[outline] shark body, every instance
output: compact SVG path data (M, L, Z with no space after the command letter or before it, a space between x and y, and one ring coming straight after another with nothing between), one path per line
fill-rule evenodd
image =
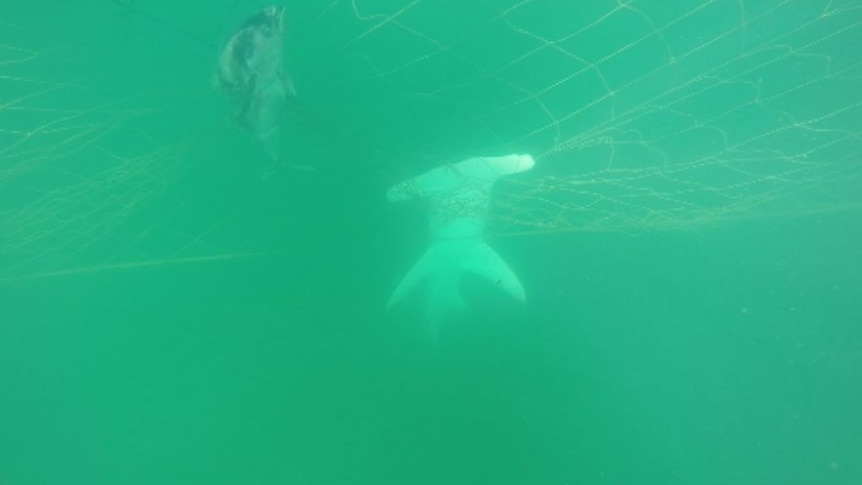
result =
M217 79L219 86L232 104L237 122L252 133L274 164L282 164L280 137L281 125L296 97L293 81L284 68L284 7L269 6L245 21L230 37L220 53Z
M530 155L508 155L499 157L480 157L468 159L459 163L442 166L394 186L387 191L387 199L393 202L424 198L429 202L429 231L431 238L430 246L403 278L390 297L387 307L392 307L420 285L424 285L426 318L432 325L466 306L459 287L464 274L474 274L500 288L517 301L526 302L525 291L517 276L508 265L483 239L492 186L501 176L530 170L535 164Z

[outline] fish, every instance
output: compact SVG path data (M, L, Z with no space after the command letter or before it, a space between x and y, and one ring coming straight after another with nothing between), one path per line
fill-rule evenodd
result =
M296 102L297 94L293 80L284 67L285 8L281 6L267 6L244 21L229 38L221 50L218 61L217 84L232 106L234 118L256 138L275 168L284 164L281 144L282 126L284 119Z

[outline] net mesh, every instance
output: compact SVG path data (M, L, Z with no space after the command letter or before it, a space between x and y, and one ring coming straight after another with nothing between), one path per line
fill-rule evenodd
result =
M486 154L530 152L538 159L535 174L499 186L492 216L498 233L670 229L695 228L731 220L794 215L855 208L859 206L862 100L858 88L861 58L853 49L862 39L862 6L858 2L726 1L680 2L648 1L563 2L554 0L452 2L448 1L376 2L356 0L332 3L328 16L352 15L358 27L341 46L364 60L370 75L386 83L432 122L449 128L467 151Z
M570 2L558 0L337 0L330 3L289 6L289 67L295 70L299 92L369 133L378 130L378 144L400 148L399 178L473 156L531 153L538 162L532 172L503 179L495 189L489 225L496 236L545 232L692 229L739 220L857 209L862 171L862 55L862 4L854 1L715 0L671 3L663 0ZM181 215L185 203L200 195L182 191L185 172L228 144L222 124L213 122L220 107L208 84L220 42L233 25L263 4L229 1L183 12L166 3L106 2L82 13L72 6L52 21L34 12L8 12L0 21L5 39L0 47L0 265L3 277L55 272L69 266L107 267L135 262L214 258L256 249L230 240L223 213ZM142 75L117 81L129 69L139 69ZM75 14L90 27L76 29ZM189 110L189 99L206 100Z
M124 56L122 51L136 46L128 41L136 35L129 20L109 8L101 21L84 12L76 12L87 27L76 29L75 17L59 14L58 24L41 26L26 11L1 22L5 43L0 46L0 269L0 278L7 280L68 272L75 268L109 268L137 262L200 256L206 245L203 228L175 222L185 197L174 190L198 153L190 146L201 141L175 100L201 96L181 86L176 77L168 79L167 86L153 82L166 71L155 69L137 76L128 74L142 58ZM138 47L135 51L145 58L149 50ZM218 133L208 121L210 133Z

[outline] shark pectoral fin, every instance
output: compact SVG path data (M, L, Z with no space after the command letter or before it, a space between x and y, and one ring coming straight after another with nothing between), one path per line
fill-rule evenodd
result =
M398 286L391 295L386 308L390 308L410 292L421 282L429 276L434 270L434 249L432 245L413 266L402 279Z
M526 301L525 291L517 276L504 260L490 247L482 241L471 246L469 253L465 257L462 263L464 271L474 274L497 286L521 303Z
M282 82L284 86L285 91L289 97L296 98L297 94L293 80L291 76L283 71L280 76Z
M277 125L268 130L256 133L256 136L261 146L271 160L272 160L277 164L282 164L281 148L280 131L278 125Z

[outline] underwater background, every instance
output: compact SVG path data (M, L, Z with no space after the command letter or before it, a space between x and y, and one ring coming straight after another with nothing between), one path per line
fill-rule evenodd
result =
M284 122L284 151L315 170L286 169L262 181L267 156L231 118L230 108L212 82L220 48L236 27L267 4L250 1L39 0L6 2L0 11L0 484L555 484L862 484L862 223L862 54L862 2L846 0L563 1L559 0L344 0L286 2L285 62L302 107ZM535 169L499 180L494 190L485 239L517 273L528 295L521 306L482 278L464 278L465 309L442 323L436 343L424 332L421 291L391 311L385 307L392 290L428 245L424 204L386 202L386 188L437 166L474 156L533 154Z

